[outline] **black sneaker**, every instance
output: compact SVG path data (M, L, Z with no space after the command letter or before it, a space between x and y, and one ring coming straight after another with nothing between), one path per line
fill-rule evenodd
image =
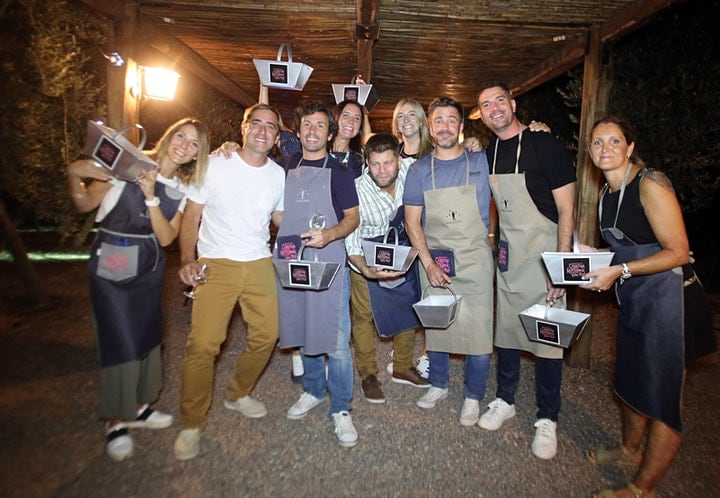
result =
M370 375L362 380L362 388L365 399L368 403L381 404L386 402L383 392L378 381L374 375Z

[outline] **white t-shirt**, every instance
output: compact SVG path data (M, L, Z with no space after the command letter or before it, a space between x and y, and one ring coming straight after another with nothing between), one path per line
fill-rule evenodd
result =
M236 152L231 159L226 159L222 156L211 156L202 187L197 188L193 185L188 189L187 198L196 203L204 205L197 247L199 257L230 259L236 261L252 261L270 256L269 239L269 225L271 216L274 211L283 211L285 175L283 168L270 159L262 167L251 167Z

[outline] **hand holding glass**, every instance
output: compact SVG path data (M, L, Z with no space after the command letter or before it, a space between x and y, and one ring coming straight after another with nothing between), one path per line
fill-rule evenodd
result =
M197 296L195 293L195 288L199 285L206 283L208 280L210 271L209 267L205 264L201 264L198 275L194 277L195 282L196 282L192 289L184 291L183 294L186 297L193 300L197 298Z

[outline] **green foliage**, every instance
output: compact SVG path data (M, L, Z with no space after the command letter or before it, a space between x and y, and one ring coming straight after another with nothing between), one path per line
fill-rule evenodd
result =
M0 23L0 43L3 48L0 58L0 90L6 98L0 103L0 141L5 152L0 158L3 174L0 178L0 187L3 197L14 210L20 224L48 224L58 226L64 231L72 231L80 219L72 210L66 193L65 164L79 154L82 147L85 121L104 109L104 58L98 47L104 44L103 20L91 15L83 6L63 1L24 0L9 5Z

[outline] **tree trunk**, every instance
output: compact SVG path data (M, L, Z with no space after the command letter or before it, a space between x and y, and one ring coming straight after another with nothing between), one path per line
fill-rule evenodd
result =
M45 308L50 304L50 300L43 292L40 278L28 257L26 248L7 212L3 201L0 198L0 236L7 241L7 245L26 290L26 294L25 298L29 307L35 310Z

